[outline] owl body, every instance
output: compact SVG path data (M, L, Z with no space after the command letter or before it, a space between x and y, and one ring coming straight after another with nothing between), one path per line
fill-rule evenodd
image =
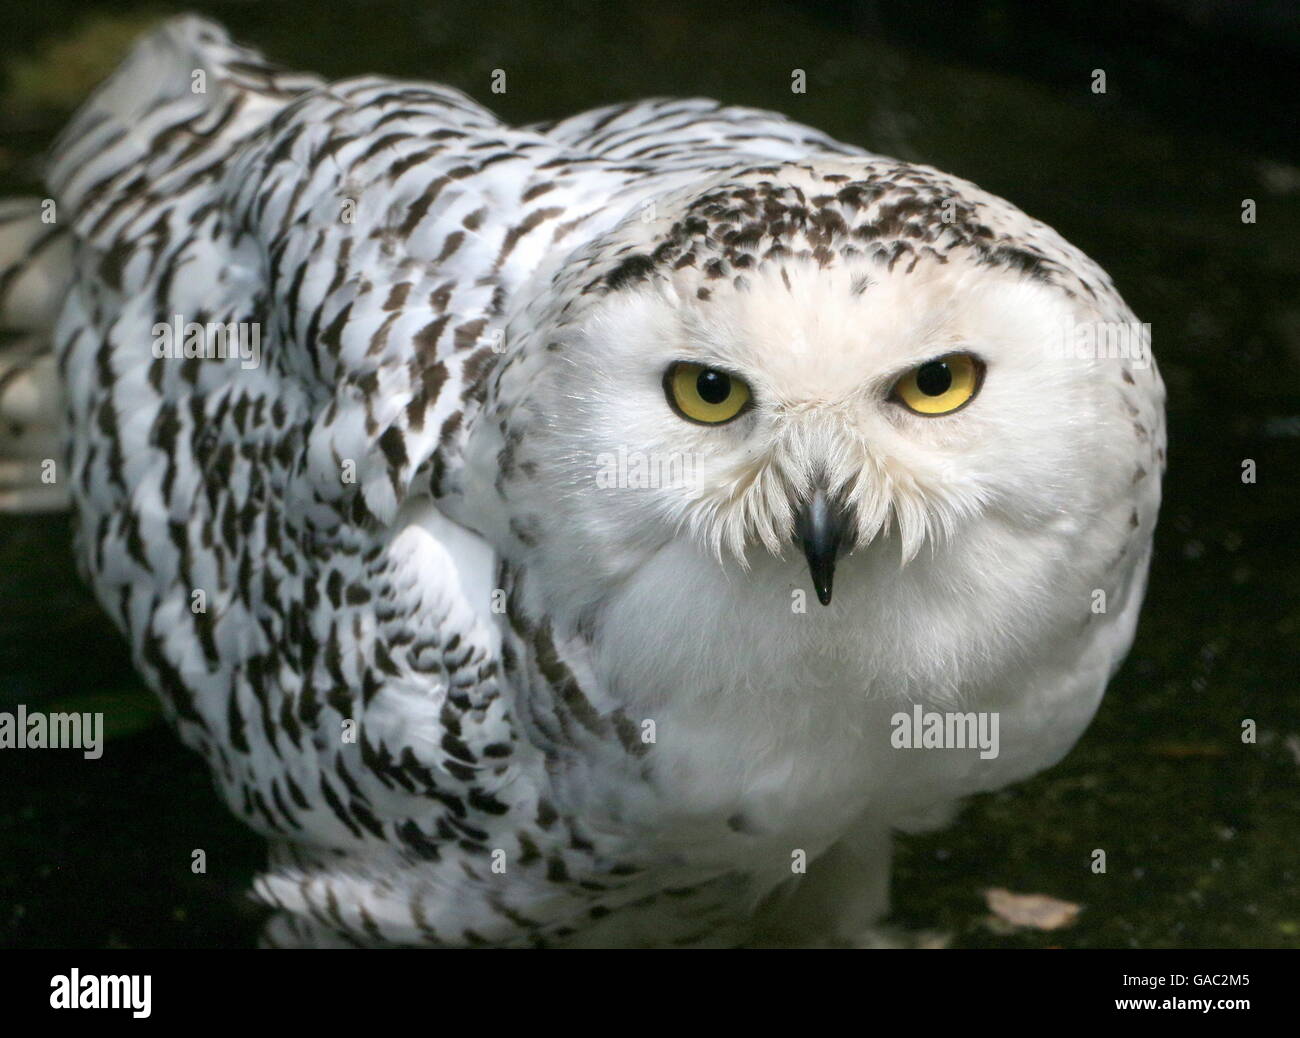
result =
M78 116L56 149L50 187L70 220L71 261L54 331L66 399L79 550L88 576L183 739L205 756L231 809L271 840L272 863L256 890L277 912L268 942L320 944L726 944L854 936L884 911L891 831L937 824L960 797L1006 785L1058 761L1083 731L1131 641L1142 596L1164 457L1162 389L1153 365L1072 355L1067 330L1077 323L1133 321L1104 273L1050 230L960 179L858 150L779 116L697 100L629 103L534 127L510 128L456 90L368 77L334 84L274 69L203 20L184 17L150 35ZM981 358L979 394L958 413L928 419L899 407L889 388L908 369L959 350ZM897 717L914 708L998 716L999 750L899 748ZM671 398L673 366L688 362L743 384L751 402L725 424L691 421ZM810 598L799 524L814 500L831 501L840 524L833 600ZM257 331L257 350L211 357L215 326ZM199 325L191 347L159 340Z

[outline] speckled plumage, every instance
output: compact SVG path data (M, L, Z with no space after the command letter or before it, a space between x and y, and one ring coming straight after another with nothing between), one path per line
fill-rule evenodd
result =
M1026 460L1021 500L994 473L1030 450L998 457L986 476L910 461L885 426L838 441L807 417L831 388L771 401L774 446L753 469L717 469L691 505L629 493L596 500L583 478L619 438L598 436L623 359L567 388L565 371L601 368L593 339L681 314L697 338L725 339L757 307L772 328L821 291L869 306L914 283L980 303L986 281L1027 308L1065 306L1113 322L1133 319L1103 272L1048 228L960 179L851 148L779 116L700 100L637 102L516 129L453 89L367 77L332 84L272 68L207 22L185 17L153 33L78 115L56 148L49 180L71 248L55 336L69 412L70 476L85 570L185 742L204 754L231 809L272 840L273 864L256 889L279 913L267 933L271 943L435 944L740 943L770 930L792 940L854 930L878 915L890 828L916 825L966 793L998 787L1050 764L1077 738L1133 635L1164 462L1162 391L1154 367L1095 363L1073 428L1080 440ZM823 615L790 612L802 574L787 531L820 450L858 504L855 557L842 562L840 599ZM888 716L916 701L1003 711L1005 755L993 762L890 751ZM152 328L173 320L258 324L261 363L151 357ZM786 892L793 850L811 859L804 906ZM951 540L985 568L952 574L936 563ZM829 339L842 334L828 303L815 310ZM1090 588L1111 594L1107 616L1090 612ZM627 516L640 507L663 510L660 527ZM979 623L943 618L963 604Z

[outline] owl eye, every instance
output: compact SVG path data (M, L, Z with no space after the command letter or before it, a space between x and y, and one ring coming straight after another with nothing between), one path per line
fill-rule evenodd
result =
M722 370L685 362L677 362L670 366L664 375L664 388L669 403L680 416L695 423L715 425L731 421L744 411L750 400L750 390L743 380Z
M968 403L979 390L985 366L973 355L965 353L953 353L920 365L905 374L895 383L891 396L917 415L934 416L952 413Z

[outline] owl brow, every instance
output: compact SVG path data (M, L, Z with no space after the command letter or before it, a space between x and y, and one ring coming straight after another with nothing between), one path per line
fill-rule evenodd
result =
M891 385L904 375L925 365L953 357L962 356L969 357L974 360L982 372L988 365L981 355L972 350L957 348L959 349L947 349L943 351L903 365L889 373L881 377L880 382L887 382Z

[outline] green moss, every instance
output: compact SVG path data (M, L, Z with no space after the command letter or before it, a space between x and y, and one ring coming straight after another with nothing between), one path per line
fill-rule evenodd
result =
M4 64L8 86L4 93L4 103L15 110L49 110L62 113L71 112L85 99L86 95L116 67L134 41L161 16L135 13L119 16L92 15L77 21L68 36L47 40L35 54L10 57Z

